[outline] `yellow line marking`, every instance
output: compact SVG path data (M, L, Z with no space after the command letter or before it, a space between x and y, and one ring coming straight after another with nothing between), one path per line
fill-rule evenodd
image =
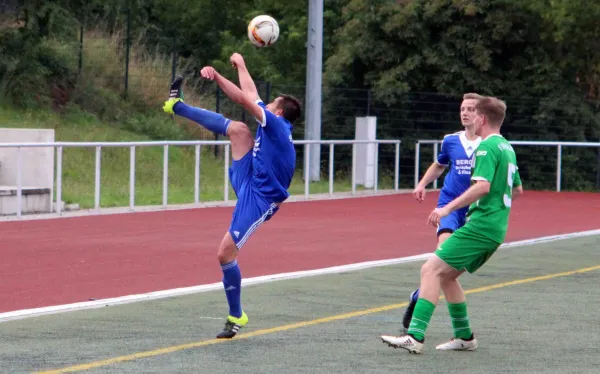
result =
M38 372L38 374L56 374L87 370L113 364L166 354L188 349L212 345L232 341L227 339L211 339L202 341L131 354L93 362L68 367L60 369ZM323 318L300 322L241 334L235 337L234 340L247 339L253 337L265 335L300 328L346 319L397 309L407 306L409 303L394 304L331 316ZM516 280L481 287L464 291L467 294L471 294L489 291L500 288L529 283L577 274L584 273L600 269L600 265L584 268L575 270Z

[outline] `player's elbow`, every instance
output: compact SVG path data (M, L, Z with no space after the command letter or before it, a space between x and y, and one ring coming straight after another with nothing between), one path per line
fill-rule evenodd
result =
M255 102L259 100L259 97L257 92L252 90L247 90L243 93L253 102Z
M259 110L257 110L258 106L255 104L255 100L252 100L251 96L244 92L240 90L235 96L232 100L233 101L245 109L252 115L256 118L260 118L259 114Z
M443 165L437 162L434 162L433 165L433 167L435 171L438 176L441 176L446 169L446 166Z
M491 185L492 184L486 181L481 181L479 184L480 188L479 186L480 193L483 195L487 195L490 191Z

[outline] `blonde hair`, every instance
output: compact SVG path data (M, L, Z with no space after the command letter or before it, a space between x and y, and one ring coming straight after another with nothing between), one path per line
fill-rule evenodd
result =
M500 127L505 119L506 111L507 107L505 102L495 97L484 97L479 100L475 107L476 111L484 115L491 125L498 127Z
M476 93L465 93L463 96L463 100L471 99L480 100L484 98L485 97Z

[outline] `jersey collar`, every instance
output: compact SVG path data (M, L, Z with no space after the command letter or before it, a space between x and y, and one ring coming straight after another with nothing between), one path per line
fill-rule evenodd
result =
M496 134L492 134L488 135L485 139L482 140L486 140L492 137L497 136L503 138L505 138L500 134L498 134L494 133Z
M470 158L473 153L478 146L481 141L481 138L479 137L475 140L470 140L466 137L466 133L465 131L461 131L459 135L459 139L464 150L468 157Z

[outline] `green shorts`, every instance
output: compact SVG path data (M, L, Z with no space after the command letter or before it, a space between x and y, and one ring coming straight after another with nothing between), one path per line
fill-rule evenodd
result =
M442 244L434 253L437 256L450 266L459 271L465 270L470 273L477 271L493 254L501 244L480 234L469 227L468 223L456 231L445 241Z

